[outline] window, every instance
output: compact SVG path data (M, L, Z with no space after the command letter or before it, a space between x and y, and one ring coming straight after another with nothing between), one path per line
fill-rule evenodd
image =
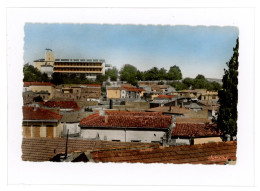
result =
M111 140L115 142L120 142L120 140Z
M131 140L131 142L141 142L141 140Z

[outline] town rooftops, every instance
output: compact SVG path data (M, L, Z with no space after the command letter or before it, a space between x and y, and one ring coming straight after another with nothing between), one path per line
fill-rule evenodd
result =
M29 120L59 120L63 117L62 116L58 114L42 108L36 108L32 106L23 106L23 119L24 121Z
M39 102L40 105L44 107L55 108L67 109L71 109L78 110L79 108L77 104L77 102L73 101L49 101L45 102Z
M165 147L142 149L131 150L97 151L91 152L91 157L94 162L117 162L140 163L159 163L188 164L218 164L223 165L228 163L228 161L236 161L236 157L237 143L235 140L230 142L222 142L202 144L193 145L177 146Z
M110 111L111 113L106 112L106 115L101 115L98 113L91 115L86 118L82 119L80 122L80 127L111 127L118 128L122 127L127 128L148 128L163 129L167 129L172 123L172 117L170 116L165 116L161 114L157 113L136 112L125 111L121 113L121 111L114 112Z
M58 154L65 152L66 140L65 138L23 138L22 143L22 160L27 161L48 161L52 158ZM117 149L123 148L127 149L145 147L159 147L159 144L155 143L148 143L126 142L120 142L98 141L86 140L72 139L68 139L68 153L76 151L100 150Z
M126 86L122 86L122 89L124 89L128 91L135 92L141 92L145 90L141 88L131 87Z
M62 118L61 121L62 123L66 122L67 123L79 123L81 119L88 117L91 114L89 113L85 113L87 112L82 113L78 112L71 112L67 113L64 113Z
M166 106L163 106L159 107L151 108L145 111L154 112L170 113L175 114L184 114L188 112L189 110L183 107L177 106L170 106L172 107Z
M24 82L24 86L23 84L24 87L35 86L52 86L54 87L57 86L49 82Z
M176 117L176 123L194 123L192 124L197 123L211 123L211 120L204 118L197 118L183 117Z
M172 133L172 137L184 137L188 138L197 137L213 137L220 136L221 134L218 130L216 125L214 124L200 124L182 123L176 123L176 125L173 129Z
M86 86L91 87L101 87L101 84L86 84Z

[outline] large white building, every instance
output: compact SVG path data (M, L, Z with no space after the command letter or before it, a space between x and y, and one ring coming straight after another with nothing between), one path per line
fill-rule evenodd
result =
M46 49L45 59L39 59L34 61L34 65L37 69L43 73L45 73L49 76L50 76L54 73L81 74L85 74L87 78L91 79L95 79L98 74L105 74L105 70L106 64L104 59L55 59L53 51L50 49Z

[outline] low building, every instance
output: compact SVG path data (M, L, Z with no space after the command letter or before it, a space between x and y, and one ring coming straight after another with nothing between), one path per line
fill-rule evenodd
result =
M79 125L81 129L81 138L88 139L105 140L109 141L130 142L155 142L163 144L167 142L170 137L170 133L173 123L172 117L163 115L159 112L150 113L144 112L115 111L102 111L99 113L93 114L86 118L81 120Z
M31 138L32 137L47 137L51 138L56 137L61 137L62 128L61 121L62 116L58 114L42 108L40 108L36 106L23 106L23 121L22 125L23 129L23 137Z
M204 124L184 123L179 123L177 119L176 120L176 125L173 129L172 134L172 138L171 140L173 145L190 145L207 143L218 142L222 142L221 134L216 125L214 124Z
M49 95L48 99L52 99L53 95L54 97L55 85L49 82L24 82L23 88L23 92L31 91L35 93L39 93L40 92L44 93L48 93Z
M94 113L90 112L69 112L67 113L63 113L63 115L61 120L63 131L62 130L62 135L64 138L68 134L69 137L79 137L80 135L80 129L79 124L82 119L87 117L92 114Z

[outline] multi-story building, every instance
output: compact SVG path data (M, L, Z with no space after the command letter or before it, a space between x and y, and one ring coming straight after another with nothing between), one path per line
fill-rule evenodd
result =
M49 76L51 76L53 72L54 73L58 73L77 74L85 74L86 77L91 79L95 79L98 74L105 74L105 69L106 65L104 59L55 59L54 54L51 49L46 49L47 51L45 55L45 59L39 59L34 61L34 65L37 69L43 73L45 73Z

